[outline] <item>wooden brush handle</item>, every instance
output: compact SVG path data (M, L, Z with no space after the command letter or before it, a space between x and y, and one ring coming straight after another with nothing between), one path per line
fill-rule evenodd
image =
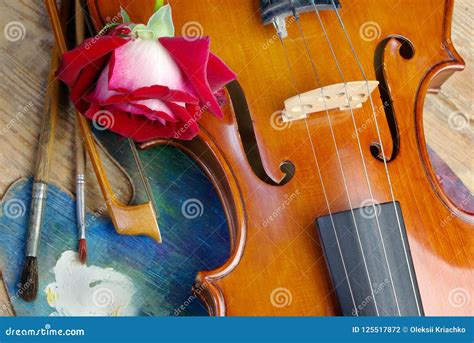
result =
M154 239L159 243L161 242L161 237L154 209L151 202L144 204L129 206L122 203L116 199L116 195L113 191L107 178L105 172L102 162L99 156L97 147L89 124L85 117L76 111L76 117L83 135L84 141L99 184L113 223L116 229L119 234L134 235L146 235ZM61 25L55 0L45 0L53 30L60 53L67 52L67 46Z
M54 145L54 140L59 108L59 81L55 77L55 72L58 66L59 57L56 45L53 49L51 66L48 79L48 83L44 110L45 114L39 138L38 147L38 154L35 171L35 182L48 183L49 177L50 162Z
M80 124L78 119L76 117L75 124L75 136L76 158L76 175L84 175L86 167L86 159L85 152L82 135L80 128ZM75 21L76 41L76 45L82 42L84 38L84 32L85 28L83 11L79 0L75 0Z
M76 159L76 175L83 175L85 174L86 166L86 161L85 150L84 148L82 135L78 118L76 118L75 121L76 122L75 127L75 137Z
M76 119L79 124L86 147L97 177L98 181L106 202L113 200L114 196L112 188L106 176L104 168L100 159L91 129L85 117L84 117L78 112L76 112ZM45 0L45 2L53 29L57 45L59 48L59 53L62 54L67 51L67 46L60 20L57 7L55 0Z
M59 110L60 82L56 77L55 73L59 65L61 47L59 47L57 42L53 46L51 66L48 77L48 83L45 102L45 114L38 142L38 155L36 163L34 179L36 183L43 183L47 184L49 180L49 175L50 165L54 144L55 133ZM60 15L57 15L57 24L61 29L66 21L67 14L69 9L67 2L61 4L61 10Z

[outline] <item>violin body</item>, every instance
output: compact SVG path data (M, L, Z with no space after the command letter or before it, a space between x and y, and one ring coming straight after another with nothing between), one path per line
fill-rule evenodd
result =
M142 144L142 149L161 144L171 144L180 147L199 163L217 190L225 211L231 237L231 255L225 264L215 270L201 271L196 278L197 285L206 291L200 294L212 315L263 315L267 316L336 315L341 313L314 220L328 214L328 204L333 214L358 207L370 198L379 203L398 201L402 212L425 315L472 315L474 310L471 302L458 307L452 298L458 290L471 295L474 282L474 216L446 195L438 182L429 158L423 130L423 104L427 92L436 90L450 74L463 69L463 62L450 41L450 28L453 6L453 0L399 1L394 2L373 0L341 1L340 14L368 80L379 80L380 84L373 94L373 108L369 102L354 110L355 126L350 111L331 110L330 121L324 113L312 113L307 119L284 123L275 120L275 113L281 113L286 99L316 87L311 61L306 53L297 23L288 22L284 50L272 25L263 26L258 1L201 1L198 7L189 2L170 0L177 35L191 29L211 38L211 47L238 75L237 83L229 86L223 121L206 114L200 122L201 130L199 137L191 141L156 141ZM301 13L299 20L322 86L343 82L324 34L315 13ZM320 15L346 81L364 80L334 11L321 11ZM383 162L372 151L378 138L373 109L374 107L393 189L392 195ZM134 6L123 3L131 17L146 18L150 1L130 1ZM99 16L112 18L117 12L117 3L89 1L89 10L94 18L94 9L104 3ZM283 167L290 161L295 173ZM376 32L365 31L369 24ZM282 305L277 297L285 297ZM289 72L286 54L291 65Z

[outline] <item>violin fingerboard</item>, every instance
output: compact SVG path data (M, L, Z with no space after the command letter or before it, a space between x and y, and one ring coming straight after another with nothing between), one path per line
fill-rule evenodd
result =
M398 201L381 204L376 204L317 218L316 223L332 281L344 316L420 316L424 314L402 214Z

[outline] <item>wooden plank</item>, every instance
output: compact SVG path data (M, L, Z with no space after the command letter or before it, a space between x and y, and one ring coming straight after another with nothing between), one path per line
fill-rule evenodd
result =
M472 123L474 116L472 105L473 94L474 59L471 42L474 31L472 18L473 4L471 0L456 0L455 5L452 32L452 41L457 50L466 62L466 69L462 72L457 72L442 86L439 94L431 94L427 96L425 104L424 122L425 132L427 142L463 182L470 191L474 194L474 179L472 171L474 170L474 159L471 154L474 141L474 129ZM457 120L462 124L453 125L453 120ZM459 128L459 130L453 129L452 126Z
M11 301L8 292L6 285L4 281L2 272L0 270L0 316L15 316L15 312Z
M37 140L40 129L51 49L53 40L45 8L37 2L25 0L4 0L1 5L0 23L3 28L16 22L20 30L20 38L11 37L7 40L4 36L0 41L0 57L2 82L0 86L0 140L2 148L0 152L0 193L4 194L6 190L17 178L33 174ZM454 44L467 63L465 72L455 74L443 86L439 95L428 95L425 108L425 126L427 142L459 176L470 190L474 193L474 179L472 175L474 164L471 151L474 140L472 125L460 131L452 130L448 124L451 114L458 111L473 120L472 104L473 90L473 62L471 38L473 34L472 12L473 8L471 0L456 0L452 36ZM74 116L68 105L63 105L63 110L60 114L56 147L52 161L51 180L74 193ZM130 199L132 191L125 173L108 158L104 157L106 169L112 182L112 187L119 191L123 199ZM103 208L102 198L90 165L88 164L87 180L89 180L86 197L89 211L97 211Z
M53 37L45 7L29 1L7 0L1 4L2 15L0 20L2 27L16 27L23 39L18 39L13 36L0 40L0 61L2 65L1 75L2 79L0 99L0 138L2 146L0 157L1 174L0 179L0 194L4 193L9 186L19 177L32 175L36 160L38 136L43 116L44 103ZM75 190L75 167L74 112L69 103L63 101L62 108L59 114L55 145L51 163L50 180L63 186L74 194ZM124 171L102 152L102 157L113 188L125 203L132 195L132 188ZM88 210L97 211L103 207L104 203L91 166L88 161L86 179L88 183L86 194Z

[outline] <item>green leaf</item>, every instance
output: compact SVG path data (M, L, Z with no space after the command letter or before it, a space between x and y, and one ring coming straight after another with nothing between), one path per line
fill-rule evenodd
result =
M156 37L156 38L165 37L174 37L174 27L172 19L171 7L168 5L163 6L156 12L150 18L147 24L148 29L153 31Z
M121 11L120 12L122 17L123 23L131 22L130 18L128 14L124 8L120 7Z
M138 37L142 39L156 39L154 32L147 27L146 25L142 24L139 24L135 25L132 31L132 35L135 37Z
M158 11L164 4L164 0L156 0L155 3L154 12Z

